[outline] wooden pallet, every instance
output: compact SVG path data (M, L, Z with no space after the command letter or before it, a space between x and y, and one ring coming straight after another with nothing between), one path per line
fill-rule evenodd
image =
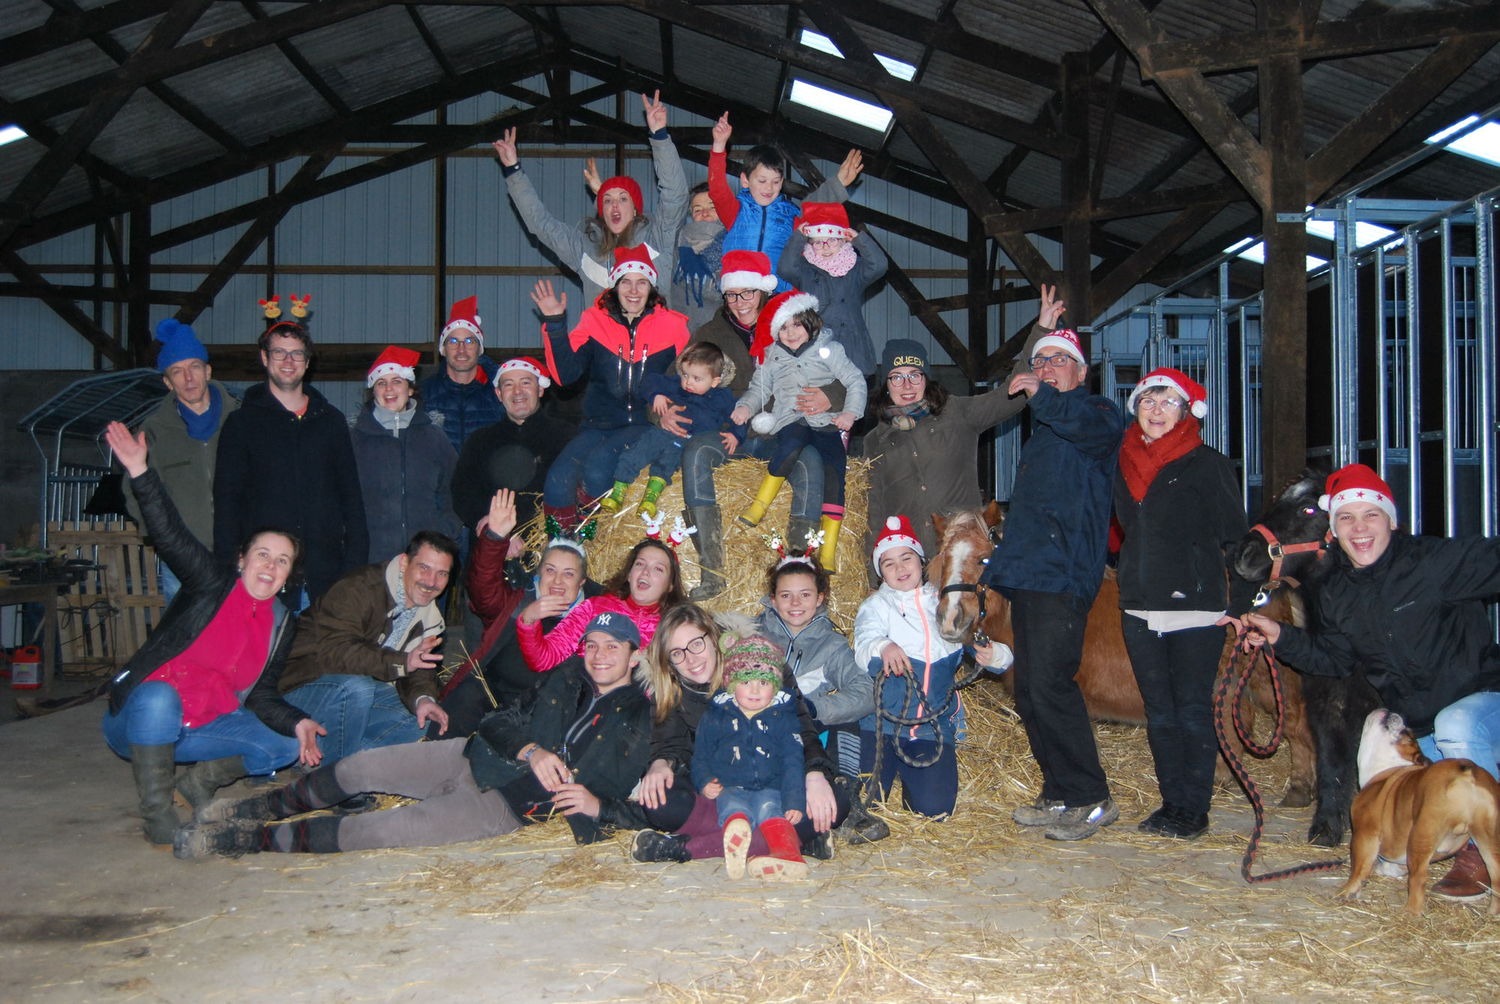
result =
M61 672L80 673L117 670L141 647L165 605L159 589L155 551L144 543L135 525L124 521L68 522L49 524L49 546L96 566L59 598L59 668Z

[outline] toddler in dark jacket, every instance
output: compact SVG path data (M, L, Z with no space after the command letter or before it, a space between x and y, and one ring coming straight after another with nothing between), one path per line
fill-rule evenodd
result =
M804 753L794 695L781 688L781 651L765 637L751 634L737 641L724 656L725 688L714 696L697 729L691 769L693 784L705 798L715 799L723 835L726 870L730 878L744 877L753 822L765 837L772 858L801 863L800 845L794 827L805 811L806 797ZM757 870L755 874L783 874L781 867Z
M737 441L744 438L745 428L730 429L727 424L736 402L735 396L725 384L733 379L734 367L718 346L710 342L700 341L688 347L677 359L677 374L647 373L642 385L642 396L656 416L661 416L674 406L681 406L695 430L714 429L734 432ZM652 425L622 451L616 464L612 492L599 503L602 509L617 512L624 503L625 491L640 471L649 467L651 474L639 509L647 516L656 516L659 497L671 477L680 467L684 445L690 441Z

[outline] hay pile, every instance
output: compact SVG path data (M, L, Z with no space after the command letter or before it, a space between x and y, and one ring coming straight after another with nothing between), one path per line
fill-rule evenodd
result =
M726 592L704 605L717 612L757 612L765 589L765 574L777 557L765 538L785 533L792 490L784 485L759 527L744 527L736 518L752 501L766 473L766 463L748 458L732 460L715 470L715 484L724 526ZM842 630L850 632L859 603L870 593L866 510L870 462L850 457L846 475L846 514L837 547L839 574L834 576L829 605L830 618ZM627 503L618 513L598 512L595 537L584 544L589 556L591 578L602 582L619 569L628 553L647 533L638 508L648 475L643 471L626 494ZM659 512L666 517L660 531L663 541L670 537L676 517L689 524L679 476L674 478L659 499ZM687 589L697 586L701 577L696 545L689 542L676 550ZM538 553L546 544L544 520L540 517L521 529L529 550Z

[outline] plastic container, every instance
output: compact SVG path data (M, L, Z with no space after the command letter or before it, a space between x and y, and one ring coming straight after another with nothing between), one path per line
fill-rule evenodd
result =
M39 646L28 646L15 649L11 661L11 687L15 690L35 690L40 688L40 675L42 654Z

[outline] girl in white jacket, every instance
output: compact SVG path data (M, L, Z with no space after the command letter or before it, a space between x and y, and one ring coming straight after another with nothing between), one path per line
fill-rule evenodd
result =
M964 736L964 708L954 684L965 648L942 638L937 623L938 588L924 581L923 550L906 516L890 516L875 542L873 560L882 585L861 604L854 625L855 662L867 668L873 678L884 675L875 712L861 724L870 733L863 745L870 758L864 769L873 769L877 737L882 746L879 783L883 798L899 772L902 781L904 806L926 816L944 817L953 811L959 786L955 746ZM973 648L975 659L992 670L1003 673L1014 662L1010 648L1001 642Z

